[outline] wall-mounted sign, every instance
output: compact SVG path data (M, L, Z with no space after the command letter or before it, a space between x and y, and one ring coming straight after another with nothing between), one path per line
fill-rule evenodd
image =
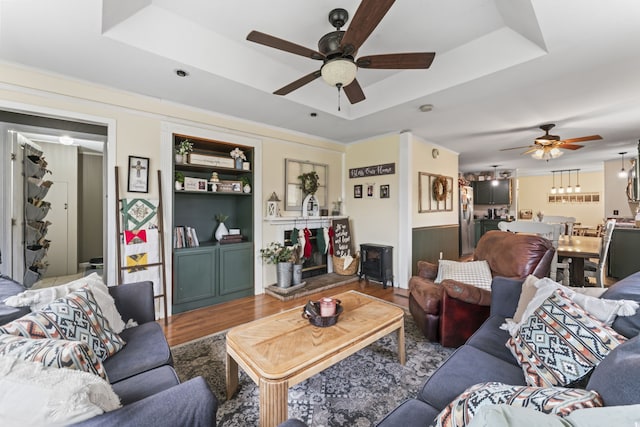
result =
M382 175L395 174L395 163L390 163L386 164L376 165L349 169L349 178L358 178L375 176Z

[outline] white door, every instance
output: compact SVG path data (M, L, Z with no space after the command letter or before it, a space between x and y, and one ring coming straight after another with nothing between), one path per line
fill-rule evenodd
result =
M69 239L75 239L75 235L70 235L69 231L68 216L69 209L68 196L68 182L54 181L47 195L46 200L51 201L52 205L45 220L51 222L45 239L50 240L50 248L47 253L46 258L49 266L43 277L49 277L64 276L76 273L77 268L69 269Z

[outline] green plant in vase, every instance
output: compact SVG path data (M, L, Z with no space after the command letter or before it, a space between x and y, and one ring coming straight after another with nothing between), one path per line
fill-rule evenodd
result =
M242 176L241 175L240 180L242 184L244 194L245 193L250 193L251 191L251 186L249 178L246 176Z
M175 189L178 190L182 190L184 185L185 177L183 173L179 171L176 171L174 175L175 185Z
M264 262L276 265L277 281L277 286L279 287L286 288L291 286L293 271L293 259L295 247L293 246L286 246L278 242L272 242L267 247L260 250L260 254Z
M223 237L229 234L229 232L225 224L224 223L229 217L228 215L222 214L217 214L214 218L218 221L218 225L214 234L214 236L217 241L221 241Z
M175 146L176 163L185 163L186 157L189 153L193 151L194 144L188 139L184 139Z

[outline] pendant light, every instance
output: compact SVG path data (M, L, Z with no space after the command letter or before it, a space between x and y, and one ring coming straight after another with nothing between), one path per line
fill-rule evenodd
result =
M621 178L626 178L627 176L627 172L625 171L624 164L624 155L627 153L625 152L620 152L621 158L622 165L621 169L618 174L618 177Z
M579 170L581 169L576 169L577 181L577 183L575 187L575 192L577 193L581 192L581 188L579 184Z
M497 167L500 165L493 165L494 171L493 179L491 185L494 186L498 186L499 183L497 177Z
M553 184L551 188L551 194L556 194L557 192L557 190L555 186L555 172L557 171L552 171L553 180Z
M564 194L564 188L562 182L563 171L561 169L560 174L561 174L560 178L561 182L560 186L558 190L558 194Z
M571 170L568 170L569 179L568 184L568 186L566 190L567 193L572 193L573 191L573 189L571 185Z

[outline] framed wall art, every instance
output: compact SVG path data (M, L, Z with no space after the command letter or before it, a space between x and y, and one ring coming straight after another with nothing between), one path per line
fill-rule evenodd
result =
M363 187L360 183L359 185L354 185L354 198L362 198L362 193Z
M367 183L366 186L366 197L369 198L375 198L376 196L376 191L375 187L376 187L375 183Z
M390 197L390 187L387 183L386 185L381 185L380 188L380 197L381 199Z
M453 178L451 177L423 172L419 172L419 213L445 211L453 211Z
M149 158L133 156L128 156L128 192L148 193L149 187Z

